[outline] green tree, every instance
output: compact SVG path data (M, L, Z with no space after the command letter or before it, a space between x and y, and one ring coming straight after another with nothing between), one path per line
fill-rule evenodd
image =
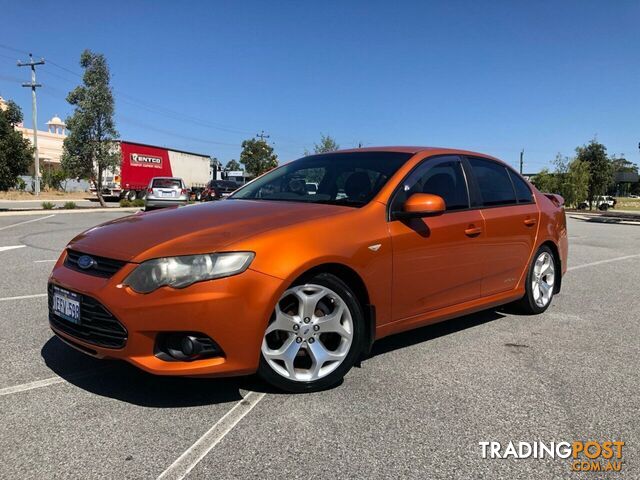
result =
M226 163L224 170L227 171L238 171L242 170L242 167L238 161L234 159L232 159Z
M612 164L607 155L605 146L593 139L586 145L576 148L577 159L587 164L589 172L589 180L587 192L587 200L591 211L594 200L596 196L605 194L606 190L613 181L613 171Z
M254 139L243 140L242 147L242 151L240 157L240 162L245 166L245 170L250 174L256 176L260 175L278 166L278 162L277 155L273 152L273 148L264 140Z
M94 184L101 205L106 206L102 194L103 177L106 170L120 165L120 152L116 139L118 135L114 123L114 101L110 83L110 75L105 56L86 50L81 54L80 65L85 71L83 77L83 84L68 94L67 101L76 108L73 115L67 119L66 124L70 133L64 141L62 166L72 176L87 179Z
M66 171L62 168L56 168L51 165L42 163L40 166L41 177L42 185L46 188L55 190L59 190L63 189L63 184L69 176Z
M23 121L22 113L19 107L12 101L8 101L6 110L0 109L0 190L5 191L18 185L19 175L28 173L29 166L33 163L33 149L29 141L23 137L21 133L15 130L14 126Z
M558 184L557 177L546 168L544 168L530 180L536 187L536 188L542 192L551 193L558 193Z
M313 153L316 154L327 153L335 151L341 147L336 143L335 139L328 135L321 134L320 143L314 145ZM307 150L304 151L305 156L313 154Z
M611 159L612 166L614 173L614 181L616 182L610 189L610 194L614 195L627 196L632 193L634 186L638 186L638 182L625 181L624 176L628 177L629 175L634 176L638 176L638 166L622 157L617 157L614 155ZM618 174L622 174L619 177Z

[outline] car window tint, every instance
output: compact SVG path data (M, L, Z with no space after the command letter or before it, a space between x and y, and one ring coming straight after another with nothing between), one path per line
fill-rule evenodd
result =
M394 200L394 207L399 208L413 193L428 193L440 196L444 199L447 211L469 208L468 192L464 175L460 161L455 158L450 160L428 160L421 165L403 181L401 188Z
M276 169L235 192L230 199L260 199L274 201L293 201L341 205L360 207L368 203L402 164L404 164L413 154L397 152L341 152L309 156L292 162Z
M485 206L492 206L512 204L516 203L516 197L512 182L505 166L492 161L478 158L470 158L469 162L471 166L478 185L483 202Z
M181 181L178 179L157 178L153 180L152 188L173 188L175 187L180 188L182 187Z
M513 182L515 188L517 200L520 203L529 203L533 202L533 198L532 193L529 187L525 181L521 177L514 173L510 171L509 173Z

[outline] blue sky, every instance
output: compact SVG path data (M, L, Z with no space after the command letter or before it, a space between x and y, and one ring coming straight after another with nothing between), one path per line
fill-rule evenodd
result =
M65 118L71 111L64 97L80 80L79 56L84 47L105 54L110 65L116 102L116 119L121 138L210 154L226 161L239 156L241 141L265 129L282 162L297 158L319 138L321 132L334 136L342 147L404 144L461 147L492 154L516 165L521 148L525 149L525 171L538 171L559 152L570 156L575 148L596 136L609 150L640 164L640 1L402 1L199 1L22 2L0 0L0 94L20 104L30 125L30 92L18 84L29 79L27 70L14 65L28 50L52 62L38 70L41 127L55 113Z

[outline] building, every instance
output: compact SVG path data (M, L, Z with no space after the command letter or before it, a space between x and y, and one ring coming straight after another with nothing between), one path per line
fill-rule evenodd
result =
M65 123L56 115L46 123L48 130L38 130L38 146L39 158L41 169L52 168L59 168L63 149L63 142L67 135ZM24 137L33 143L33 129L25 127L22 123L16 126L17 131L21 132ZM0 109L6 110L6 101L0 96ZM33 166L31 166L29 175L33 175Z

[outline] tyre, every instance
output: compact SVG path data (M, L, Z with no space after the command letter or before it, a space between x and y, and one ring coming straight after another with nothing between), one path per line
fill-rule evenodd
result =
M607 211L609 208L610 207L607 203L603 203L597 208L602 211Z
M199 202L200 201L202 200L202 193L201 191L197 191L195 194L195 200Z
M277 388L291 392L308 392L326 389L338 384L356 361L361 352L365 336L365 324L362 308L350 288L338 278L330 274L322 273L315 275L285 291L275 308L263 337L258 374L266 381Z
M550 305L553 297L556 278L560 273L556 267L556 260L554 255L550 248L543 245L538 250L534 256L527 275L526 282L526 292L523 298L519 301L518 305L523 312L529 314L538 314L544 312Z
M135 190L131 190L127 192L126 196L127 200L132 201L136 199L137 197L137 193Z
M137 193L137 199L142 199L143 201L146 197L146 193L147 194L146 190L142 190Z

